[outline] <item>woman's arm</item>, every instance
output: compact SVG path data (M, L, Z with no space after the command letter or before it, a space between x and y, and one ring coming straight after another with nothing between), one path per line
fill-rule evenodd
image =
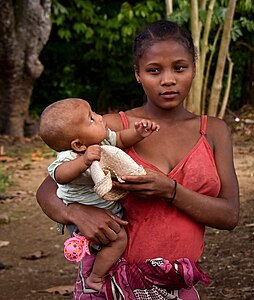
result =
M88 206L80 204L71 204L67 206L57 197L56 193L57 185L49 175L43 182L39 188L36 195L38 203L46 215L53 220L63 224L74 224L78 227L82 234L88 238L92 242L97 244L101 243L106 244L116 239L117 235L120 231L120 225L127 225L127 222L117 217L109 211L91 206Z
M61 200L56 196L57 185L54 181L50 176L47 176L42 183L38 189L36 195L37 201L43 211L47 216L53 220L62 224L68 224L72 223L68 219L67 212L67 208Z

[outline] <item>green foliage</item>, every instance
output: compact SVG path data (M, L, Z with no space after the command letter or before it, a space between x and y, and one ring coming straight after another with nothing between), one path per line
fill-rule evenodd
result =
M250 84L251 76L251 67L253 63L254 27L254 5L253 1L245 0L237 1L235 16L232 31L232 39L230 47L230 52L231 58L234 63L233 75L230 94L230 101L229 105L232 110L238 109L245 104L252 103L250 102L251 96Z
M245 28L248 30L246 31L253 32L254 32L254 21L252 20L250 20L245 17L241 17L239 21L241 25L241 27Z
M136 3L117 1L61 1L61 5L58 1L53 1L53 27L50 39L40 57L45 67L43 75L36 83L33 95L31 109L38 111L55 100L68 97L81 97L87 99L92 104L93 108L105 113L109 108L120 107L124 108L143 101L143 91L138 88L133 74L131 49L133 37L147 23L163 18L165 7L164 1L157 0L149 1L140 1Z
M247 30L249 33L253 33L254 31L254 21L250 20L245 17L239 17L241 18L235 21L234 21L232 30L231 35L232 35L232 39L233 41L237 41L239 38L243 36L243 30Z
M53 0L52 15L53 28L49 41L41 54L40 58L45 67L43 74L36 82L32 99L31 110L40 113L45 106L59 99L69 97L81 97L87 99L95 110L104 113L110 108L124 109L143 102L143 91L136 83L132 67L132 55L131 51L133 38L140 29L146 24L165 17L165 0L132 1L78 0L65 0L61 1ZM241 102L246 93L246 71L249 55L245 48L239 48L239 42L243 42L253 46L254 15L252 1L237 1L236 13L232 31L232 39L230 47L231 55L234 65L230 102L233 107L241 106ZM190 19L190 1L173 1L173 14L169 17L188 28ZM217 1L213 15L209 44L210 49L219 25L224 23L227 1ZM200 10L199 15L204 25L207 11ZM214 74L217 53L211 68L211 74ZM241 78L241 85L237 84L237 78ZM243 58L239 62L239 57Z
M13 184L13 180L11 178L9 173L4 169L4 166L1 162L0 164L0 193L4 193L8 187L12 184Z
M213 14L213 19L214 25L223 24L224 24L225 17L226 15L227 9L228 8L224 7L218 6L220 7L216 7Z
M173 14L170 17L170 19L178 23L179 24L184 25L182 24L187 24L190 18L190 1L183 0L185 1L179 1L177 6L174 6Z
M240 2L239 0L237 4L238 6L238 10L242 12L251 12L251 11L253 12L254 5L253 0L240 0Z
M233 23L233 25L231 33L232 40L235 41L240 37L242 36L242 32L241 27L239 23L239 21L237 21Z

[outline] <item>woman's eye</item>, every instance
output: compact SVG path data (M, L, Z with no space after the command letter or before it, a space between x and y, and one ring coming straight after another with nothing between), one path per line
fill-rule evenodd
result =
M182 71L187 68L184 66L177 66L175 67L176 71Z
M94 121L93 117L91 117L90 123L93 123Z
M147 71L152 74L155 74L159 73L159 69L157 68L151 68Z

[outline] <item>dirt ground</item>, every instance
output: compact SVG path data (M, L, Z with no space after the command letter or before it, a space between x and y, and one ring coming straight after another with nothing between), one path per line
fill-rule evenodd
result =
M0 145L4 145L4 150L7 154L12 152L16 154L8 155L5 164L6 171L13 171L13 179L16 183L9 188L5 194L0 195L0 300L18 300L29 299L33 300L56 299L71 299L70 288L75 281L76 273L76 267L63 258L62 249L63 243L67 236L60 236L56 234L54 223L46 216L42 212L35 199L35 194L38 187L47 173L47 166L54 159L50 154L41 153L42 145L39 140L7 142L0 139ZM201 267L215 281L208 289L198 284L201 300L240 299L254 299L254 277L253 273L254 261L253 243L254 233L254 141L252 136L239 133L233 137L234 145L235 165L240 185L241 205L240 222L236 229L230 232L207 228L204 253L200 261Z

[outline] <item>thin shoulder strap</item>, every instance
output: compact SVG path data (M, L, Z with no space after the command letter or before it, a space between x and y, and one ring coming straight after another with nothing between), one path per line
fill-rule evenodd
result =
M128 129L129 127L128 121L125 113L126 112L120 111L119 114L121 118L124 129Z
M207 115L201 115L201 126L200 131L201 135L205 135L206 133L207 119Z

